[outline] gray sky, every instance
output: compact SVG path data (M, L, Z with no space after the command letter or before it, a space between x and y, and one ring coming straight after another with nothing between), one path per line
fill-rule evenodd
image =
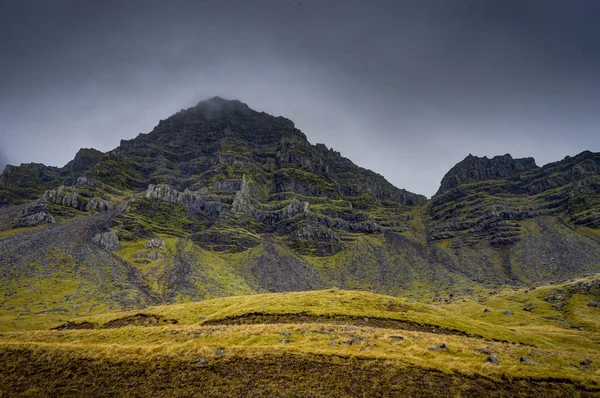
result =
M447 170L470 153L481 156L509 153L516 157L534 156L539 165L587 150L600 151L600 3L596 0L419 0L404 1L260 0L143 0L0 0L0 163L40 162L60 167L70 160L81 146L107 151L142 132L149 132L159 120L214 95L240 100L257 110L291 118L313 143L323 142L360 165L380 173L396 186L431 196Z

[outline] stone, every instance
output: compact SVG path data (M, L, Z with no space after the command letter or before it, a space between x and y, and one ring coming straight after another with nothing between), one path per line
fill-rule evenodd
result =
M504 313L504 315L508 316L513 315L513 311L511 310L506 310Z
M286 344L290 343L290 340L283 338L285 339L281 339L280 342L282 344Z
M145 248L160 249L166 249L166 245L164 241L160 239L155 238L150 240L144 245Z
M332 339L331 341L330 339L329 346L333 346L337 345L337 341L334 339Z
M588 359L580 361L580 365L585 367L589 369L590 369L593 362L591 360Z
M520 363L534 365L537 363L531 359L527 357L520 357Z
M106 250L111 251L115 251L121 249L119 242L117 233L114 231L110 231L105 233L95 235L91 240L98 245Z
M207 365L207 361L206 358L202 357L192 366L199 367L203 367Z
M348 341L348 345L351 345L360 344L362 340L358 337L353 337Z
M390 338L388 339L392 339L391 340L400 342L404 340L404 337L402 336L393 335L388 337Z
M486 313L491 312L488 308L485 308L483 312Z
M448 351L448 347L444 344L446 343L442 343L431 346L430 346L426 349L433 351Z
M219 348L214 351L214 353L215 355L220 356L224 356L226 354L226 350L223 348Z
M490 363L494 365L499 365L499 361L498 360L495 356L489 355L488 355L484 361L484 363Z

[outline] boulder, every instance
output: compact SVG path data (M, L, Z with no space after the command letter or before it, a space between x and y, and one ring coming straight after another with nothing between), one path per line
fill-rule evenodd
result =
M495 356L489 355L488 355L484 361L484 363L490 363L494 365L499 365L499 361L498 360Z
M106 250L111 251L115 251L121 249L119 242L117 233L114 231L110 231L105 233L95 235L91 240L98 245Z
M534 365L537 363L531 359L527 357L521 357L520 359L520 363Z
M431 346L430 346L426 349L433 351L448 351L448 347L444 344L446 343L442 343Z

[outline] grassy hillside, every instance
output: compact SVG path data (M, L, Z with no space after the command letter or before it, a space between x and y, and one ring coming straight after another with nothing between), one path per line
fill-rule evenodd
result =
M600 278L588 278L561 285L553 285L530 290L480 290L463 297L436 297L424 302L364 292L332 289L318 291L240 296L153 307L138 311L111 312L85 317L60 317L44 314L2 319L0 338L0 390L6 395L19 394L37 396L48 394L106 396L118 395L193 396L281 396L390 396L404 394L415 396L491 396L592 396L600 394L600 308L594 306L600 295ZM499 360L499 365L484 362L490 354ZM444 343L448 350L433 350L429 348ZM522 363L523 356L532 359L533 364Z

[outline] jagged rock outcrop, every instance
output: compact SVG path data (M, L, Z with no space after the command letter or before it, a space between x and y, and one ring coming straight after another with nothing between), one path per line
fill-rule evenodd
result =
M513 159L510 154L500 156L496 156L490 159L486 157L480 158L469 154L465 159L453 167L442 179L437 195L462 184L493 179L504 179L519 173L537 168L534 158Z
M144 247L154 249L162 249L162 250L166 249L166 244L163 240L155 238L150 240L144 245Z
M196 213L205 213L211 217L218 217L224 209L228 207L227 203L221 202L222 198L208 195L206 196L188 191L180 192L168 186L157 186L150 183L146 193L146 197L152 199L157 199L173 203L177 203L187 208Z
M50 211L49 206L43 203L34 202L29 205L19 212L18 216L12 223L13 228L29 227L47 223L54 223L55 219L49 215Z
M433 239L446 239L467 233L473 238L480 236L487 239L494 245L501 246L518 242L521 234L519 221L547 215L564 214L575 224L596 228L600 219L600 154L585 152L575 157L568 157L563 160L539 168L529 159L514 160L508 155L491 159L470 156L456 166L443 178L440 190L432 199L430 214L432 220L430 234ZM476 181L480 176L484 181ZM464 179L467 183L459 184Z
M106 211L112 208L110 204L100 198L94 197L88 199L82 196L82 194L75 189L62 185L57 190L49 190L44 193L41 199L46 202L73 208L82 211Z

